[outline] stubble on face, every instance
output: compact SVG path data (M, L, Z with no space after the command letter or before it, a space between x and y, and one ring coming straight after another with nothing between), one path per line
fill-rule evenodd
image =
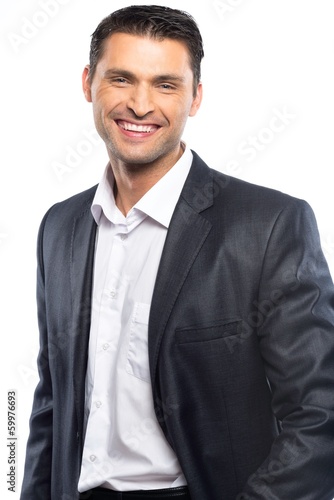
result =
M111 112L99 132L106 145L111 163L116 166L121 163L123 168L130 173L149 171L160 165L160 170L166 170L165 164L171 162L175 163L182 155L182 150L179 137L170 137L166 140L159 140L156 138L144 151L139 142L129 142L126 148L122 147L117 139L117 135L113 129L113 124L121 120L123 121L140 123L140 119L133 113L126 117L123 113L119 118L118 114ZM168 128L171 124L166 120L150 118L149 122L160 123L159 127ZM160 133L157 130L156 134Z

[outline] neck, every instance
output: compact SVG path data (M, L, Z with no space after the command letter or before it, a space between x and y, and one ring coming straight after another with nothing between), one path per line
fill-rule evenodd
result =
M183 145L181 145L176 155L171 161L165 162L160 162L154 165L130 165L114 158L110 157L110 163L115 178L114 193L116 205L122 213L126 216L133 206L171 169L182 155L184 150Z

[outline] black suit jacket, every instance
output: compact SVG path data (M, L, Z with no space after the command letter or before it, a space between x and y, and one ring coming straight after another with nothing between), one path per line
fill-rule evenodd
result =
M334 495L334 300L333 285L321 249L315 220L312 211L306 203L273 190L252 185L209 169L194 152L194 161L171 221L155 285L149 320L149 356L152 388L156 415L166 437L177 455L188 483L192 500L330 500ZM91 308L91 292L96 226L90 211L96 187L50 208L41 225L38 244L38 308L41 346L38 360L40 381L35 394L21 500L73 500L78 498L77 488L83 445L84 391Z

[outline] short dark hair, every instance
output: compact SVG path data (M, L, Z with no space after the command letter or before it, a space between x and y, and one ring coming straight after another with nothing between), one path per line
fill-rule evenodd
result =
M159 40L167 38L183 41L189 50L191 67L194 75L194 94L196 94L197 86L200 81L201 75L201 61L204 56L203 41L198 27L196 22L192 16L186 12L166 7L154 5L144 5L140 6L132 6L120 9L112 13L101 21L92 36L90 51L90 69L89 76L91 81L93 79L96 69L97 64L102 56L104 51L105 40L115 33L123 33L141 36L147 36Z

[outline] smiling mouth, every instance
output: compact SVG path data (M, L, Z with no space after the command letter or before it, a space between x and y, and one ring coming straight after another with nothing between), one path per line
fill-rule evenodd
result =
M121 120L118 120L117 123L120 128L125 131L130 132L142 134L148 134L156 132L160 127L156 125L152 124L146 125L139 125Z

